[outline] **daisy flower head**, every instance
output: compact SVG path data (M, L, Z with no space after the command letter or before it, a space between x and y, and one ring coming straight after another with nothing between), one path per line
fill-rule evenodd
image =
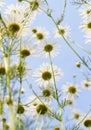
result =
M60 127L59 126L55 126L53 130L60 130Z
M28 116L29 114L34 117L35 117L39 115L42 116L46 116L44 115L48 114L49 109L48 111L48 105L44 102L42 103L37 97L33 95L32 97L31 95L28 99L28 103L29 102L27 106L26 107L26 111L28 112Z
M26 6L25 6L12 5L8 6L7 10L6 8L5 16L3 16L3 20L7 29L8 32L11 36L16 37L14 36L18 37L27 35L29 33L30 29L29 29L31 22L32 21L34 17L30 15L30 16L26 13L29 13L27 11Z
M68 98L73 97L71 98L79 97L79 94L81 91L76 84L70 83L66 83L66 84L62 86L62 93L63 91L64 95L65 93Z
M55 32L55 37L58 37L59 38L63 36L67 38L68 37L70 37L70 26L64 25L59 25L59 29L56 29Z
M91 34L91 18L89 18L89 19L85 21L85 19L83 22L80 26L80 27L84 33L88 35L89 34Z
M50 83L53 83L54 79L53 81L53 75L51 65L48 63L42 63L44 64L40 65L40 67L36 69L33 76L38 84L38 85L42 87L43 86L47 87L46 86ZM61 69L54 65L53 64L53 69L56 82L59 80L62 75Z
M15 69L16 77L20 77L21 75L22 78L26 78L30 75L31 69L26 63L27 62L20 61L22 62L17 62L15 66Z
M22 15L24 18L25 13L27 9L27 6L26 5L22 5L16 4L17 5L11 4L10 5L9 4L5 10L5 14L8 15L6 14L11 15L9 14L18 15Z
M80 15L83 19L84 20L89 19L89 18L91 15L91 6L87 4L85 6L79 9Z
M24 36L29 33L30 29L29 31L29 27L28 24L24 25L23 21L24 19L25 18L19 15L15 16L11 14L12 15L7 15L4 17L3 18L4 21L10 36L13 37L20 38L18 37Z
M45 0L30 0L29 3L30 8L32 11L36 11L37 12L41 11L41 7L42 9L46 4Z
M47 58L49 57L49 53L52 57L54 57L58 55L60 51L60 47L59 43L55 42L57 41L48 40L46 41L42 42L44 43L39 44L38 49L39 53L42 57Z
M41 88L42 98L45 100L43 101L49 102L53 101L54 95L55 95L55 91L53 87L51 86L53 85L48 84L50 85L48 85L45 87L42 86Z
M74 109L72 112L71 119L76 123L77 123L82 120L83 115L82 114L79 110Z
M0 65L0 76L4 76L6 74L5 67L5 66Z
M91 90L91 81L87 80L85 80L82 82L82 86L86 89Z
M33 29L32 30L32 37L34 37L37 43L43 42L45 39L48 39L49 33L45 28L41 27L36 27L34 28L35 30L35 34Z
M21 44L21 50L19 46L18 48L18 51L21 51L19 53L21 54L19 54L21 58L25 58L32 55L32 56L36 54L35 53L37 46L35 44L34 46L32 40L28 39L26 39L22 41Z
M81 124L82 128L85 130L91 129L91 115L87 115L87 116L83 121ZM86 116L84 115L82 119Z

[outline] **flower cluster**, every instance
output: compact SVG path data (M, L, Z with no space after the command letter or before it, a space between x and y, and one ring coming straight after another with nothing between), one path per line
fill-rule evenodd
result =
M17 0L17 2L4 7L5 3L2 1L0 1L0 129L3 130L61 130L65 130L70 128L70 130L76 130L80 128L84 130L91 130L91 121L90 110L85 114L81 111L75 108L76 101L80 98L82 92L86 91L91 89L91 68L88 62L88 59L91 64L91 58L90 56L86 61L73 46L74 45L70 43L75 43L71 36L71 30L69 25L65 24L64 19L66 11L66 0L64 2L62 15L58 18L59 17L53 18L53 9L51 9L50 2L46 0ZM91 4L85 0L82 3L86 4L86 7L80 9L80 14L83 20L83 22L80 27L84 31L87 42L91 42L90 38L91 28ZM70 63L71 55L69 60L68 57L70 53L68 48L65 49L63 42L63 39L66 43L74 53L80 61L77 61L75 67L79 73L79 75L73 75L73 79L70 81L70 75L73 71L73 69L71 73ZM45 17L51 20L55 26L54 30L48 29L48 26L44 27L45 26L44 19L41 17ZM76 44L78 46L88 54L91 55L91 50L90 52L81 46ZM84 76L82 77L81 81L78 80L80 73ZM85 72L84 67L85 66L89 72ZM66 76L66 71L65 64L68 69ZM41 26L38 25L40 22ZM63 55L63 60L61 59ZM48 22L45 24L49 24Z

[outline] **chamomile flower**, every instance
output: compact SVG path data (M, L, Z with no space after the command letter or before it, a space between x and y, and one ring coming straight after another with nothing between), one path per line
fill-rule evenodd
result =
M27 6L23 5L15 4L17 5L11 4L9 5L8 5L5 11L5 14L8 15L12 14L15 15L22 15L24 18L24 15L27 9Z
M70 37L70 26L64 25L60 25L59 27L59 31L57 28L55 31L55 37L58 37L59 38L63 36L66 37Z
M0 76L4 76L6 73L5 68L6 67L1 65L0 68Z
M28 77L31 71L31 68L25 63L27 62L20 61L22 62L17 62L14 69L15 69L16 77L20 77L21 76L23 78L27 78L27 75Z
M20 15L16 15L10 14L12 15L7 15L3 17L3 20L5 24L10 35L13 37L19 38L21 36L25 36L28 32L29 34L29 28L28 24L24 25L23 21L24 19L25 18Z
M25 58L32 55L32 56L37 55L35 53L37 46L38 45L34 45L32 41L30 39L26 39L22 41L21 42L21 51L19 46L18 48L18 52L21 54L19 54L21 58ZM19 51L20 49L20 53Z
M24 36L29 33L30 29L29 29L31 22L32 21L34 17L30 15L28 15L28 10L27 12L26 6L10 5L6 10L5 14L7 15L3 16L3 20L7 29L8 33L12 36L15 37L16 36L17 37Z
M81 124L82 128L85 130L91 129L91 115L88 115L83 121ZM84 116L83 117L84 119Z
M48 63L42 63L44 64L40 65L40 67L36 69L33 76L40 87L41 86L46 86L50 83L53 83L53 75L51 67L52 66ZM61 68L56 67L58 66L53 65L53 69L56 82L59 80L62 75L62 73L60 69Z
M83 116L83 114L78 110L75 109L73 110L72 111L71 119L76 123L78 123L80 120L81 122L81 120Z
M91 81L87 80L85 80L82 82L82 86L86 89L90 90L91 88Z
M62 93L63 91L64 95L65 93L68 98L73 97L71 98L79 97L79 94L81 91L76 84L70 83L66 83L66 85L63 85L62 88Z
M59 126L55 126L53 130L60 130L60 127Z
M36 33L33 32L33 30L32 31L32 35L35 39L37 43L39 43L43 41L48 38L49 34L49 33L45 28L39 27L35 27L34 29L36 29Z
M33 11L37 11L35 12L40 11L41 11L41 7L42 9L44 5L45 7L46 4L44 0L30 0L29 3L30 9Z
M42 86L41 88L42 98L45 100L43 101L50 102L52 101L55 94L55 91L53 87L51 86L53 85L48 84L50 85L48 85L45 87Z
M84 34L88 34L86 35L91 34L91 18L85 21L85 19L82 24L81 23L80 28L82 28L82 31L86 33Z
M27 112L28 112L28 116L30 113L30 115L35 117L39 115L42 116L46 116L44 115L48 114L49 109L48 111L48 105L47 104L43 102L43 104L37 97L33 96L31 96L28 98L28 102L29 102L27 106L25 107Z
M55 41L47 40L49 41L44 41L43 43L39 44L38 49L40 55L46 58L50 57L49 56L49 54L53 57L57 56L59 54L60 50L60 45Z
M89 18L91 15L91 6L89 5L85 5L85 6L79 9L80 14L81 16L84 20L89 19Z

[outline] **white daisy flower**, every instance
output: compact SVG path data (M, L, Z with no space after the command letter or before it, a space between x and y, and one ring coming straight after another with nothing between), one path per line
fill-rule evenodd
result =
M11 6L7 6L9 7L7 8L5 14L6 12L6 15L2 17L5 24L7 28L8 33L15 38L16 37L24 36L29 33L30 29L29 30L31 22L34 17L32 15L28 16L28 13L30 12L26 11L26 6L24 7L25 6L21 6L15 5L17 6L13 5L9 5Z
M91 114L88 114L90 115L86 115L88 116L82 121L81 126L83 129L84 130L90 130L91 128ZM82 119L83 119L85 115L84 115Z
M91 18L86 21L82 21L84 22L80 25L80 29L81 28L84 33L85 31L85 34L89 35L87 34L91 34Z
M85 42L87 44L91 45L91 32L88 32L84 34Z
M86 89L90 90L91 88L91 81L87 80L85 80L82 82L82 86Z
M49 34L49 33L45 28L41 27L34 27L34 29L36 30L35 34L33 28L32 30L32 35L35 39L37 43L39 43L43 41L48 38Z
M29 26L26 24L25 26L23 22L24 19L25 18L19 15L16 16L12 15L8 15L4 17L3 16L3 20L5 24L10 35L14 37L19 38L20 36L24 36L29 33L30 29L29 31Z
M60 127L58 126L56 126L52 129L55 130L60 130Z
M46 58L50 57L49 56L49 54L53 57L54 57L58 55L60 51L60 47L59 43L58 43L55 41L47 40L49 41L44 41L43 43L39 44L38 49L40 55Z
M44 101L48 102L52 102L54 98L55 92L54 87L53 89L52 85L48 84L50 85L48 85L45 87L42 86L41 89L42 97L44 100Z
M79 94L81 91L76 84L70 83L66 83L67 84L62 86L62 92L67 95L65 96L69 98L71 97L72 98L79 97Z
M28 102L26 106L25 105L26 115L28 112L28 116L29 114L34 117L35 117L39 115L40 116L46 116L44 115L48 114L49 111L48 108L49 107L48 104L47 104L43 102L43 103L35 96L31 96L28 98Z
M72 109L72 114L70 118L71 119L76 123L80 122L82 120L83 116L83 113L82 115L81 111L74 109L73 111Z
M89 5L85 5L84 7L82 6L83 7L79 9L80 14L84 20L90 19L89 18L91 15L91 6Z
M18 15L23 15L23 17L27 9L27 6L23 5L15 4L17 5L11 4L10 5L9 4L5 10L5 14L11 15L9 14Z
M18 49L18 52L21 58L25 58L29 56L36 56L35 52L37 48L37 45L34 45L32 41L33 40L28 39L24 39L26 40L21 41L21 51L19 45L17 49ZM27 43L27 44L26 45L26 43ZM19 51L20 51L20 52L19 53Z
M57 28L55 31L55 37L59 37L58 38L62 37L62 35L65 37L70 37L70 26L64 25L59 25L59 31Z
M43 8L46 4L45 0L29 0L29 2L28 2L31 10L34 11L38 12L39 11L40 13L42 7Z
M33 76L40 87L41 86L46 86L50 83L53 83L54 79L53 81L53 75L51 67L52 66L48 63L42 63L44 64L40 65L40 67L36 69ZM60 69L61 68L56 67L58 66L53 65L53 69L56 82L59 80L62 75L62 73Z
M26 78L30 75L31 69L28 63L27 65L26 62L22 61L21 60L21 64L20 61L18 62L14 65L14 69L16 74L15 73L16 77L20 77L21 75L22 78Z

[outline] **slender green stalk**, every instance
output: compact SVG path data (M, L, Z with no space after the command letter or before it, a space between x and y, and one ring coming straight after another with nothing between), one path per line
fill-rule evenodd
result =
M11 130L15 130L14 117L13 107L12 96L12 91L10 83L10 51L8 48L8 52L7 56L5 55L4 50L2 43L2 40L1 42L1 48L4 58L5 69L6 75L6 81L8 89L9 94L9 98L10 104L9 103L10 114L11 128ZM11 45L11 41L10 44L8 45Z
M49 56L51 68L53 76L54 84L55 89L56 93L56 98L58 102L58 94L57 90L55 77L53 67L53 65L50 53L49 52Z
M6 79L9 93L9 101L12 103L9 104L10 114L11 126L11 130L15 130L14 117L13 107L12 96L12 90L10 84L10 65L9 67L10 61L10 55L9 57L5 57L4 55L4 60L6 73Z

